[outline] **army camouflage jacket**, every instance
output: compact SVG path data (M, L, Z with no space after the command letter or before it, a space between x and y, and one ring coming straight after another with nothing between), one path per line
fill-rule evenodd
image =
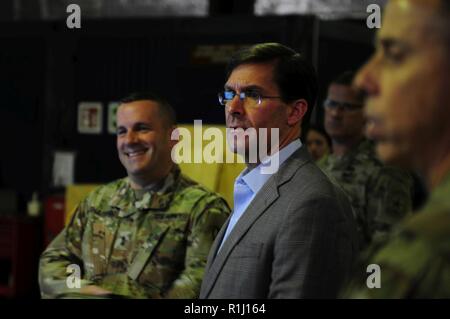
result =
M428 201L420 211L408 217L393 231L388 240L373 245L366 251L357 268L357 273L353 280L343 292L343 297L360 298L450 298L450 172L445 179L430 195ZM379 265L380 275L377 280L375 273L366 273L367 266L371 264ZM371 287L375 284L379 279L379 288L368 289L367 281Z
M363 139L353 150L339 158L331 154L326 156L318 162L319 167L332 179L342 187L349 197L357 224L359 239L359 248L364 249L372 240L384 237L393 225L400 221L411 210L412 202L411 196L413 180L410 174L400 169L384 165L376 156L374 146L371 141Z
M163 186L156 191L136 191L131 188L127 177L100 187L88 195L86 199L79 204L70 223L43 253L40 260L39 275L41 293L44 298L77 296L77 290L65 284L68 277L67 266L71 264L78 264L82 270L81 286L96 285L111 291L114 295L135 298L194 298L198 296L208 253L216 235L229 215L229 208L224 199L213 193L181 174L179 169L176 165L164 182Z

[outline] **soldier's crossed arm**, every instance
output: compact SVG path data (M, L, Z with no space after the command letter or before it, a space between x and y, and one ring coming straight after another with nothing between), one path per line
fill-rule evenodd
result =
M208 254L217 234L230 214L230 210L224 199L212 194L201 199L194 209L191 215L191 228L188 240L185 263L185 268L179 277L165 294L164 297L169 298L198 298Z
M47 298L53 298L62 294L74 292L74 288L76 289L93 283L85 280L81 277L79 283L81 287L69 287L67 280L71 273L71 265L75 265L79 267L81 276L83 272L83 263L81 259L81 241L83 233L85 221L85 214L86 202L84 201L79 205L68 226L55 238L41 255L39 265L39 281L42 297Z

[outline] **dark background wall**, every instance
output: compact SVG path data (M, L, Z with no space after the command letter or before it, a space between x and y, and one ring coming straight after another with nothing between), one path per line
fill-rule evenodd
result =
M216 62L196 58L195 53L199 46L246 45L262 42L277 41L297 49L315 64L319 73L322 101L328 81L343 70L356 68L370 55L373 32L367 29L363 20L338 21L322 21L312 16L276 16L256 17L244 14L232 17L128 19L112 20L83 20L81 30L68 30L64 21L0 22L0 110L2 143L0 161L1 168L0 187L15 189L20 198L19 208L24 210L24 204L34 189L45 195L62 190L51 188L51 173L54 150L76 151L75 183L101 183L123 176L124 172L115 153L115 137L107 132L106 103L117 100L132 91L149 89L158 91L169 98L178 113L179 122L192 123L195 118L211 123L223 123L223 111L217 102L216 95L224 83L224 60ZM103 134L98 135L84 135L77 133L77 106L80 101L98 101L104 104ZM321 108L317 107L314 119L320 122L322 114Z

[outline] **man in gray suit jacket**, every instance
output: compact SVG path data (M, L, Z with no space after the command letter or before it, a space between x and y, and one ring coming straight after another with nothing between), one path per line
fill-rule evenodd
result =
M277 43L266 43L253 46L234 55L228 66L227 81L219 97L220 103L225 106L228 141L232 150L245 158L248 167L236 178L234 193L235 200L233 214L218 234L210 252L199 298L333 298L350 272L357 253L355 227L349 202L343 192L331 182L314 163L300 141L301 124L308 122L317 94L317 80L314 69L302 56L289 48ZM251 154L256 148L261 156L255 161ZM257 134L247 134L252 129ZM270 170L275 163L277 170ZM266 148L267 154L260 151Z

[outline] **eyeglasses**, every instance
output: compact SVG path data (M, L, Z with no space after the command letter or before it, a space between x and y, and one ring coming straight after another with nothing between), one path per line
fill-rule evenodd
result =
M350 112L354 111L359 110L361 109L363 105L362 104L358 104L343 102L339 102L334 100L328 99L326 99L323 104L324 109L333 110L337 109L347 111L345 112Z
M265 96L256 91L245 91L241 92L238 94L235 92L230 90L226 90L221 92L218 94L219 103L224 106L226 105L237 95L241 101L244 101L245 105L252 106L260 105L261 104L263 99L266 99L281 98L281 96Z

